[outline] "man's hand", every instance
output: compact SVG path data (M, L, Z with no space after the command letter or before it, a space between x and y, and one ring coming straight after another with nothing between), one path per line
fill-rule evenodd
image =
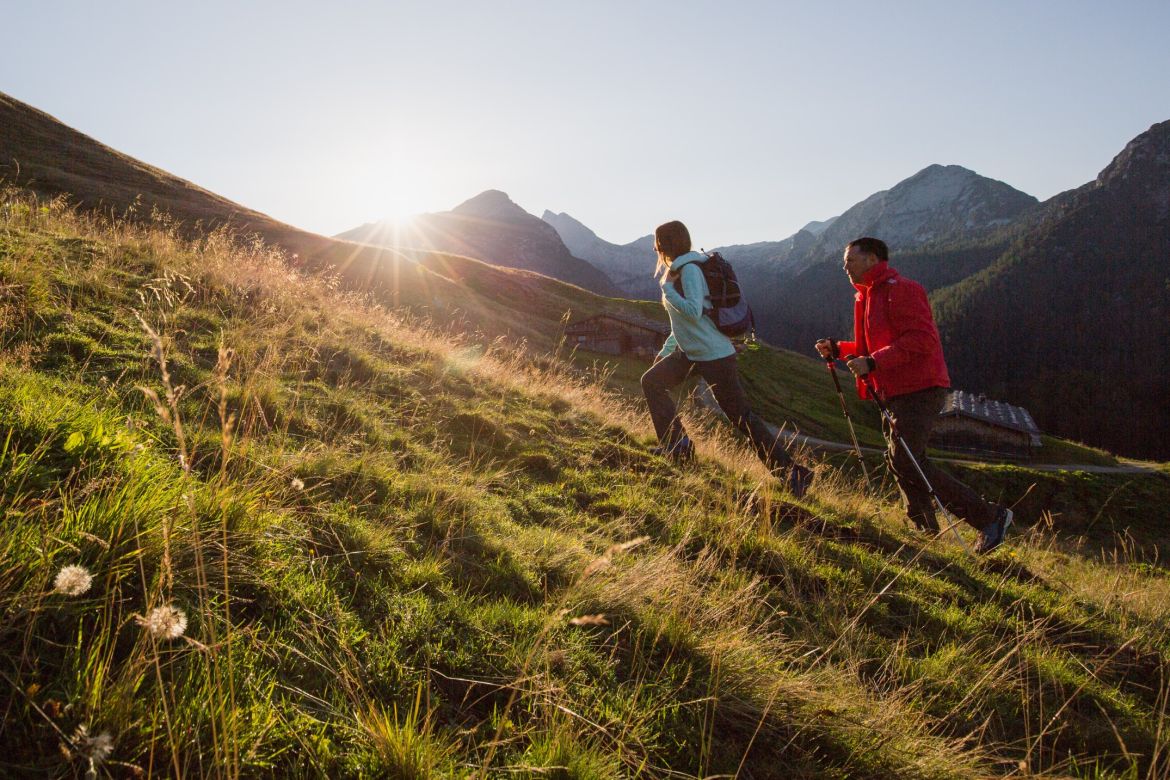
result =
M835 358L834 350L834 346L831 339L826 338L818 340L815 344L816 349L823 359L828 360Z
M870 364L871 358L864 356L860 356L847 361L846 366L855 376L860 377L864 376L872 370Z

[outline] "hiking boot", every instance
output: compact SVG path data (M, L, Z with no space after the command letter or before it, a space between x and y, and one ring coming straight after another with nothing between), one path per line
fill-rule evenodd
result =
M800 499L805 496L810 486L814 476L813 471L803 466L794 463L788 470L785 480L788 489L796 499Z
M694 458L694 447L688 436L684 436L672 445L661 445L651 449L651 454L664 457L676 463L681 463L689 461Z
M976 554L987 554L1002 544L1006 535L1007 528L1011 525L1013 518L1013 510L1003 507L998 507L994 520L979 532L975 548Z

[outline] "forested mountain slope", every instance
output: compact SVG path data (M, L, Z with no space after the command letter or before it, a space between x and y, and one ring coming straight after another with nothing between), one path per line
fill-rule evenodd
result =
M1170 234L1170 122L1162 122L1133 140L1092 183L1052 201L1042 219L986 270L937 294L933 301L956 384L1025 404L1045 431L1099 445L1127 455L1170 458L1170 394L1165 389L1170 361Z

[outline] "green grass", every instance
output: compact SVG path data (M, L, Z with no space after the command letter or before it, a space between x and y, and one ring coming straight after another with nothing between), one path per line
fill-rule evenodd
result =
M1041 462L1064 464L1079 464L1109 466L1115 466L1119 463L1116 457L1106 451L1076 442L1045 435L1042 438L1042 446L1034 453L1034 459Z
M97 775L288 777L981 777L1022 771L1051 776L1160 776L1165 770L1170 577L1156 554L1169 476L1064 475L1006 466L970 468L984 491L1031 501L1010 547L983 561L946 540L929 544L908 535L887 490L875 498L826 465L809 500L793 501L722 428L689 418L700 434L701 459L685 472L647 454L652 436L644 413L620 387L637 366L599 371L505 342L455 335L288 272L278 256L213 238L192 246L159 229L109 225L9 194L0 208L0 406L7 426L0 442L0 605L1 775L82 775L94 756ZM836 401L820 364L780 355L746 359L755 394L832 431ZM180 638L152 637L141 620L164 604L183 609L188 623ZM75 563L93 572L90 590L74 597L53 591L58 571ZM80 726L113 742L108 757L78 736Z

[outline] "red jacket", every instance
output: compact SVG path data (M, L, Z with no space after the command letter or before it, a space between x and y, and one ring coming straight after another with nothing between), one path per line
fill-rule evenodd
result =
M940 337L923 287L914 281L904 278L886 262L879 262L856 287L854 310L854 340L838 342L839 354L843 357L849 354L872 357L875 367L870 375L879 393L887 398L933 387L950 387L950 381L943 355ZM868 395L863 382L858 380L858 392L864 399Z

